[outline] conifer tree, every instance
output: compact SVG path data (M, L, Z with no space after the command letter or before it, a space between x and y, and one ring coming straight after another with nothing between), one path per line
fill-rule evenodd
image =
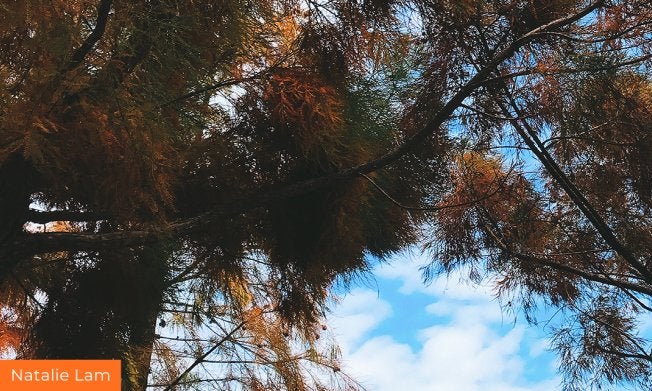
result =
M625 381L649 390L652 373L651 341L638 333L639 321L652 310L651 173L652 169L651 4L647 0L545 1L523 0L353 0L315 1L99 0L29 1L0 3L0 304L0 350L24 358L120 358L130 389L276 389L299 390L354 389L359 386L340 371L337 351L322 320L332 285L367 271L371 258L384 258L410 245L424 243L432 258L426 277L467 266L471 279L495 280L499 297L535 321L534 302L561 308L565 320L553 338L567 390Z

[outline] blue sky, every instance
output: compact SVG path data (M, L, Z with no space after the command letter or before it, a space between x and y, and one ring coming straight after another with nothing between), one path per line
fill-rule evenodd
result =
M425 256L402 254L374 269L374 280L354 286L348 293L341 295L339 303L333 307L328 322L342 349L343 369L372 391L394 391L399 390L422 391L500 391L559 390L560 378L556 371L555 355L547 350L548 341L543 331L509 315L504 316L488 285L474 286L460 281L461 275L441 276L428 285L422 282L419 266L426 263Z

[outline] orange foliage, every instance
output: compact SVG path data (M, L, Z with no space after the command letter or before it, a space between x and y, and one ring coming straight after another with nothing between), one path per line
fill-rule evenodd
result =
M340 130L343 124L343 118L342 114L343 104L335 89L327 84L317 75L294 69L282 69L273 74L262 97L269 106L275 123L290 130L296 138L301 149L305 152L313 151Z
M0 316L0 355L6 354L13 351L17 351L23 339L24 330L22 328L18 327L6 316Z
M541 217L541 212L535 199L528 181L517 173L504 171L500 160L490 157L486 157L473 152L466 152L455 160L452 175L454 190L437 205L443 208L437 215L447 242L456 244L458 255L478 255L472 250L477 244L474 236L477 231L486 232L485 223L490 227L494 224L502 228L501 233L506 243L518 243L535 251L546 247L546 235L547 229Z

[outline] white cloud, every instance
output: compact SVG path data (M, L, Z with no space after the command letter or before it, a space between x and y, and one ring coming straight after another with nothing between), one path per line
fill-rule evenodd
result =
M379 299L376 292L366 289L355 289L346 295L346 297L337 306L337 310L329 318L329 324L334 333L338 335L338 342L343 349L351 348L363 338L381 322L391 314L391 307L386 301Z
M454 272L449 276L441 276L426 285L423 280L423 274L419 267L428 264L429 260L424 255L409 250L399 254L388 262L382 264L375 268L374 273L377 277L392 280L398 280L402 283L398 291L402 294L407 295L415 293L422 293L434 296L438 296L443 295L450 299L465 300L487 300L491 298L492 294L491 280L478 285L469 282L468 275L468 271L462 270Z
M500 327L510 324L503 319L499 305L490 294L491 289L486 286L476 288L469 285L458 284L455 279L437 278L430 286L424 286L417 266L398 261L378 268L376 274L379 278L401 281L399 292L407 297L415 293L422 293L433 297L433 302L424 308L424 317L434 314L432 326L413 331L421 346L413 346L398 341L391 335L375 335L373 331L386 319L391 316L391 303L378 298L378 292L366 289L357 289L345 297L328 320L342 346L344 369L360 381L371 391L527 391L558 389L559 379L553 378L537 383L529 382L525 377L526 359L543 353L545 340L530 338L526 327L520 324L510 328Z
M549 350L549 342L546 338L541 338L537 340L530 343L529 356L533 358L539 357L541 355L545 352Z

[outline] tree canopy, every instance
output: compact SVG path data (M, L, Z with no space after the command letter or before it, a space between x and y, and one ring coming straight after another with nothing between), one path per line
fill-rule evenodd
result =
M471 280L491 280L507 310L521 311L535 324L537 304L559 308L564 319L552 337L567 391L623 382L645 389L652 387L652 340L639 332L640 321L652 311L652 4L645 0L461 0L266 0L26 1L0 3L0 350L24 358L120 358L129 389L276 389L299 390L356 389L360 386L341 372L337 350L322 319L333 285L366 272L372 259L382 259L411 245L420 244L432 258L424 277L465 267Z

